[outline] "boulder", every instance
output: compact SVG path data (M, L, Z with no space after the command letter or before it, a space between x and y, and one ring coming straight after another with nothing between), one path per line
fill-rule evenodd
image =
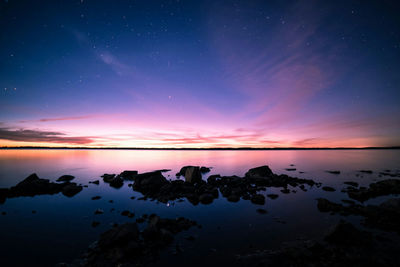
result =
M251 201L253 204L264 205L265 203L265 199L264 195L258 194L256 194L251 197Z
M250 169L246 172L245 176L248 177L269 177L273 175L273 173L269 167L270 166L265 165L263 166L262 166Z
M81 190L82 192L83 187L74 183L69 183L65 185L62 190L62 194L68 197L72 197L79 193Z
M138 171L134 170L126 170L124 171L119 175L122 179L127 180L133 180L134 178L138 173Z
M185 172L185 181L192 184L198 183L202 181L202 178L201 173L199 167L190 166L189 168L188 166Z
M67 182L73 180L75 177L71 175L63 175L56 180L58 182Z

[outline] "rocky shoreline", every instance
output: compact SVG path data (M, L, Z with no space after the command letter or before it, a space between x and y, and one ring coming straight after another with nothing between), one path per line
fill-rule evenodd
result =
M187 200L193 205L210 204L220 196L230 202L249 201L256 205L264 205L267 197L275 200L279 195L261 193L271 187L280 188L282 194L294 193L298 190L307 191L315 186L326 192L333 192L337 189L311 180L293 177L283 174L274 174L267 165L248 169L244 177L234 176L223 176L216 174L208 176L207 180L202 180L202 175L210 171L209 167L185 166L176 174L177 179L167 179L163 174L167 169L143 173L133 170L128 170L118 174L105 174L101 176L103 182L114 188L120 188L126 183L135 191L143 195L139 200L151 199L162 203ZM342 221L321 241L312 240L275 250L263 250L237 256L238 266L347 266L351 264L357 266L396 266L399 254L393 253L400 248L379 237L372 232L362 230L347 222ZM195 222L179 216L177 219L165 218L164 219L154 214L137 218L135 222L116 224L100 236L99 240L92 244L82 257L68 264L63 263L58 266L141 266L149 264L158 257L160 251L171 245L175 235L194 226L200 226ZM362 205L365 200L383 196L400 194L400 180L396 180L397 174L387 172L391 178L372 183L367 187L360 187L358 183L351 181L344 181L345 188L340 190L353 200L341 200L344 204L336 203L324 198L316 199L316 207L322 213L338 214L345 217L350 215L361 216L364 227L400 234L400 198L391 198L378 205ZM76 177L69 175L63 175L54 182L40 178L36 174L32 174L12 188L0 188L0 204L11 198L26 196L62 194L67 197L73 197L87 187L70 181ZM136 215L125 210L120 214L132 218ZM266 214L267 210L258 207L257 213ZM361 170L360 173L372 174L370 170ZM101 181L95 180L88 183L98 185ZM326 171L339 176L340 171ZM96 227L100 223L94 220L91 226ZM91 200L99 200L102 196L93 196ZM103 214L103 210L99 209L93 214ZM138 227L143 223L147 223L147 227Z

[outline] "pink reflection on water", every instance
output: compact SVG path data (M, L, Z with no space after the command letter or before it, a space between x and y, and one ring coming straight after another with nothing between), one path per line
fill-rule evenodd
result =
M317 150L313 151L301 150L275 151L214 151L210 150L196 151L150 150L38 150L23 149L19 150L0 150L0 186L7 186L12 185L34 172L45 178L54 179L63 174L74 174L80 182L97 179L104 173L118 173L124 170L136 170L143 172L159 169L171 169L172 171L164 175L174 180L176 172L184 165L197 165L213 167L211 174L232 175L243 175L250 168L262 165L268 165L276 173L287 173L293 176L306 177L317 179L338 179L326 174L324 170L342 170L341 178L346 177L346 172L351 173L361 169L370 169L377 171L400 168L400 150ZM285 172L291 163L298 169L294 172ZM302 175L297 171L305 171Z

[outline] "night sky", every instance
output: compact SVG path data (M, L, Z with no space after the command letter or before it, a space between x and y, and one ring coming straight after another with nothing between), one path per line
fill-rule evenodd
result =
M127 147L335 147L400 146L400 1L128 1L44 1L0 0L0 146L104 146Z

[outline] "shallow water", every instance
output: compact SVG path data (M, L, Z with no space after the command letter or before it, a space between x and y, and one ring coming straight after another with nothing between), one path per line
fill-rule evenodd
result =
M255 205L242 199L237 203L231 203L221 197L209 205L194 206L187 201L164 204L150 201L136 200L141 194L134 191L125 184L121 189L114 189L101 181L100 185L91 184L76 196L69 198L62 195L26 197L7 199L5 203L0 205L0 212L6 211L6 215L0 215L0 254L4 266L51 266L59 262L68 262L77 257L103 232L110 228L113 222L121 223L134 220L120 215L121 211L127 209L134 212L136 218L143 214L155 213L163 217L183 216L196 221L204 227L200 229L192 229L177 236L176 240L185 252L173 256L170 252L175 245L163 252L160 260L153 265L196 266L207 264L223 265L234 263L236 254L258 249L276 248L286 242L304 239L319 239L340 219L339 215L322 214L317 209L316 197L324 197L336 202L348 197L339 191L344 188L343 181L355 181L363 185L389 177L379 177L379 172L386 170L400 170L400 150L334 150L230 151L100 150L45 150L23 149L19 150L0 150L0 187L11 187L35 171L39 177L54 180L64 174L76 175L75 182L87 185L89 181L100 179L100 175L107 173L119 173L125 170L136 170L143 172L161 169L172 169L164 174L167 178L175 179L175 174L183 165L197 165L214 167L204 178L211 174L232 175L242 176L250 168L268 164L274 173L310 179L336 188L337 192L325 192L318 188L310 188L306 193L298 189L296 193L282 194L279 188L269 188L262 194L277 193L280 197L274 201L267 198L264 206ZM262 215L257 213L256 208L265 208L269 213ZM358 224L359 217L350 216L345 219ZM325 170L341 170L341 175L330 174ZM195 235L196 241L188 241L183 238L189 235ZM94 211L99 208L104 210L104 214L94 216ZM372 170L374 174L362 174L357 171L362 170ZM95 220L102 223L93 229L90 223ZM90 200L95 195L101 196L101 200ZM377 198L369 202L378 203L384 198ZM296 171L286 171L285 168L296 168ZM136 196L135 200L131 200L130 196Z

